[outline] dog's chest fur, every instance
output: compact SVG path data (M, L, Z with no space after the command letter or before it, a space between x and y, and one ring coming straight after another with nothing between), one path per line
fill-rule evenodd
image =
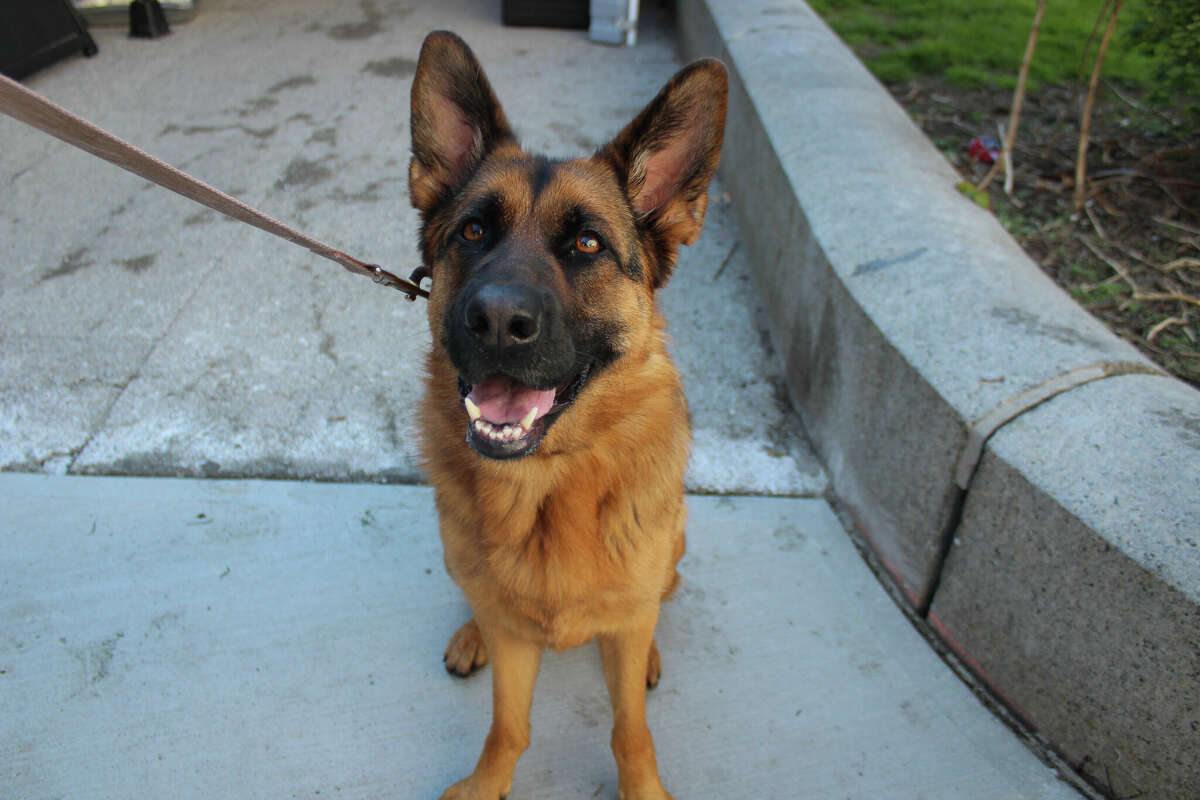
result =
M435 486L447 567L478 611L481 605L526 636L559 650L575 646L606 630L618 628L642 603L658 603L674 575L673 565L683 551L684 510L680 488L691 439L678 374L666 356L661 337L651 337L649 351L627 357L582 399L573 423L557 427L541 452L520 461L500 464L480 460L466 448L444 446L450 437L461 439L461 420L453 413L426 414L425 456ZM426 409L455 409L436 359L431 359ZM625 391L630 384L641 388L635 395Z

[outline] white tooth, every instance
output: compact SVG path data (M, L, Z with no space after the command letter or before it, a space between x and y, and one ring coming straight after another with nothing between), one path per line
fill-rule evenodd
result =
M482 415L481 411L474 402L469 399L469 397L464 397L464 404L469 417L472 422L478 420Z
M520 425L523 430L526 431L530 430L539 410L537 407L533 407L520 421Z

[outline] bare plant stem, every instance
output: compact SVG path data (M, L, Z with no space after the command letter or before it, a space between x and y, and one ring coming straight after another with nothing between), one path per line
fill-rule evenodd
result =
M1093 244L1081 234L1078 238L1095 256L1109 265L1125 282L1130 288L1135 296L1142 294L1141 290L1132 277L1129 271L1121 262L1111 258Z
M1113 0L1104 0L1082 52L1079 66L1073 87L1072 96L1077 98L1087 71L1088 58L1092 47L1099 33L1100 26L1106 15L1110 13L1110 5Z
M1151 328L1145 337L1147 341L1153 343L1156 337L1166 328L1172 325L1185 325L1187 321L1186 317L1173 317L1163 319Z
M1200 307L1200 297L1192 296L1180 291L1158 292L1146 292L1142 291L1131 275L1128 269L1119 261L1107 255L1102 251L1087 238L1081 235L1077 238L1095 255L1110 266L1115 272L1119 274L1132 291L1131 299L1146 302L1179 302Z
M1103 63L1107 48L1116 24L1123 0L1115 0L1108 22L1097 52L1081 117L1080 135L1076 163L1074 195L1073 202L1076 213L1082 209L1086 198L1087 156L1091 116Z
M1177 221L1171 220L1164 217L1155 217L1154 221L1165 226L1177 229L1189 234L1200 235L1200 229L1194 228Z
M1039 1L1018 75L1017 85L1014 92L1007 130L1007 134L1004 138L1002 157L995 162L978 186L980 190L986 189L1003 163L1005 171L1005 192L1011 196L1012 180L1011 154L1015 143L1026 88L1027 76L1035 49L1042 19L1046 5L1046 0Z

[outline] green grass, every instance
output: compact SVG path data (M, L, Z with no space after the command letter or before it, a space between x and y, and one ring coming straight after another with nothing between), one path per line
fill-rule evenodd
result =
M992 85L1014 87L1036 7L1036 0L810 0L812 6L859 55L882 81L901 81L932 74L960 86ZM1101 0L1049 0L1040 30L1037 49L1030 71L1031 89L1042 83L1071 84L1079 76L1083 53L1100 11ZM1149 57L1134 49L1126 34L1143 9L1143 0L1125 0L1105 61L1104 77L1143 87L1151 82L1153 64Z
M1099 282L1107 277L1105 270L1092 261L1069 261L1066 267L1066 272L1069 277L1080 282L1094 284ZM1123 286L1120 284L1113 284L1118 287Z
M1111 283L1105 283L1087 288L1077 286L1072 288L1071 293L1078 303L1086 307L1107 303L1113 300L1130 294L1129 288L1123 284Z

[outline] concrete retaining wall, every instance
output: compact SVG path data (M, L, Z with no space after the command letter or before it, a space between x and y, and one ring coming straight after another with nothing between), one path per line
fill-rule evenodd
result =
M1170 798L1200 797L1200 547L1200 393L1166 375L1076 305L1047 278L992 217L956 192L956 173L859 62L805 5L767 0L679 0L678 23L685 58L715 55L730 65L732 91L722 173L736 205L795 403L845 508L905 596L986 683L1090 780L1117 795Z

